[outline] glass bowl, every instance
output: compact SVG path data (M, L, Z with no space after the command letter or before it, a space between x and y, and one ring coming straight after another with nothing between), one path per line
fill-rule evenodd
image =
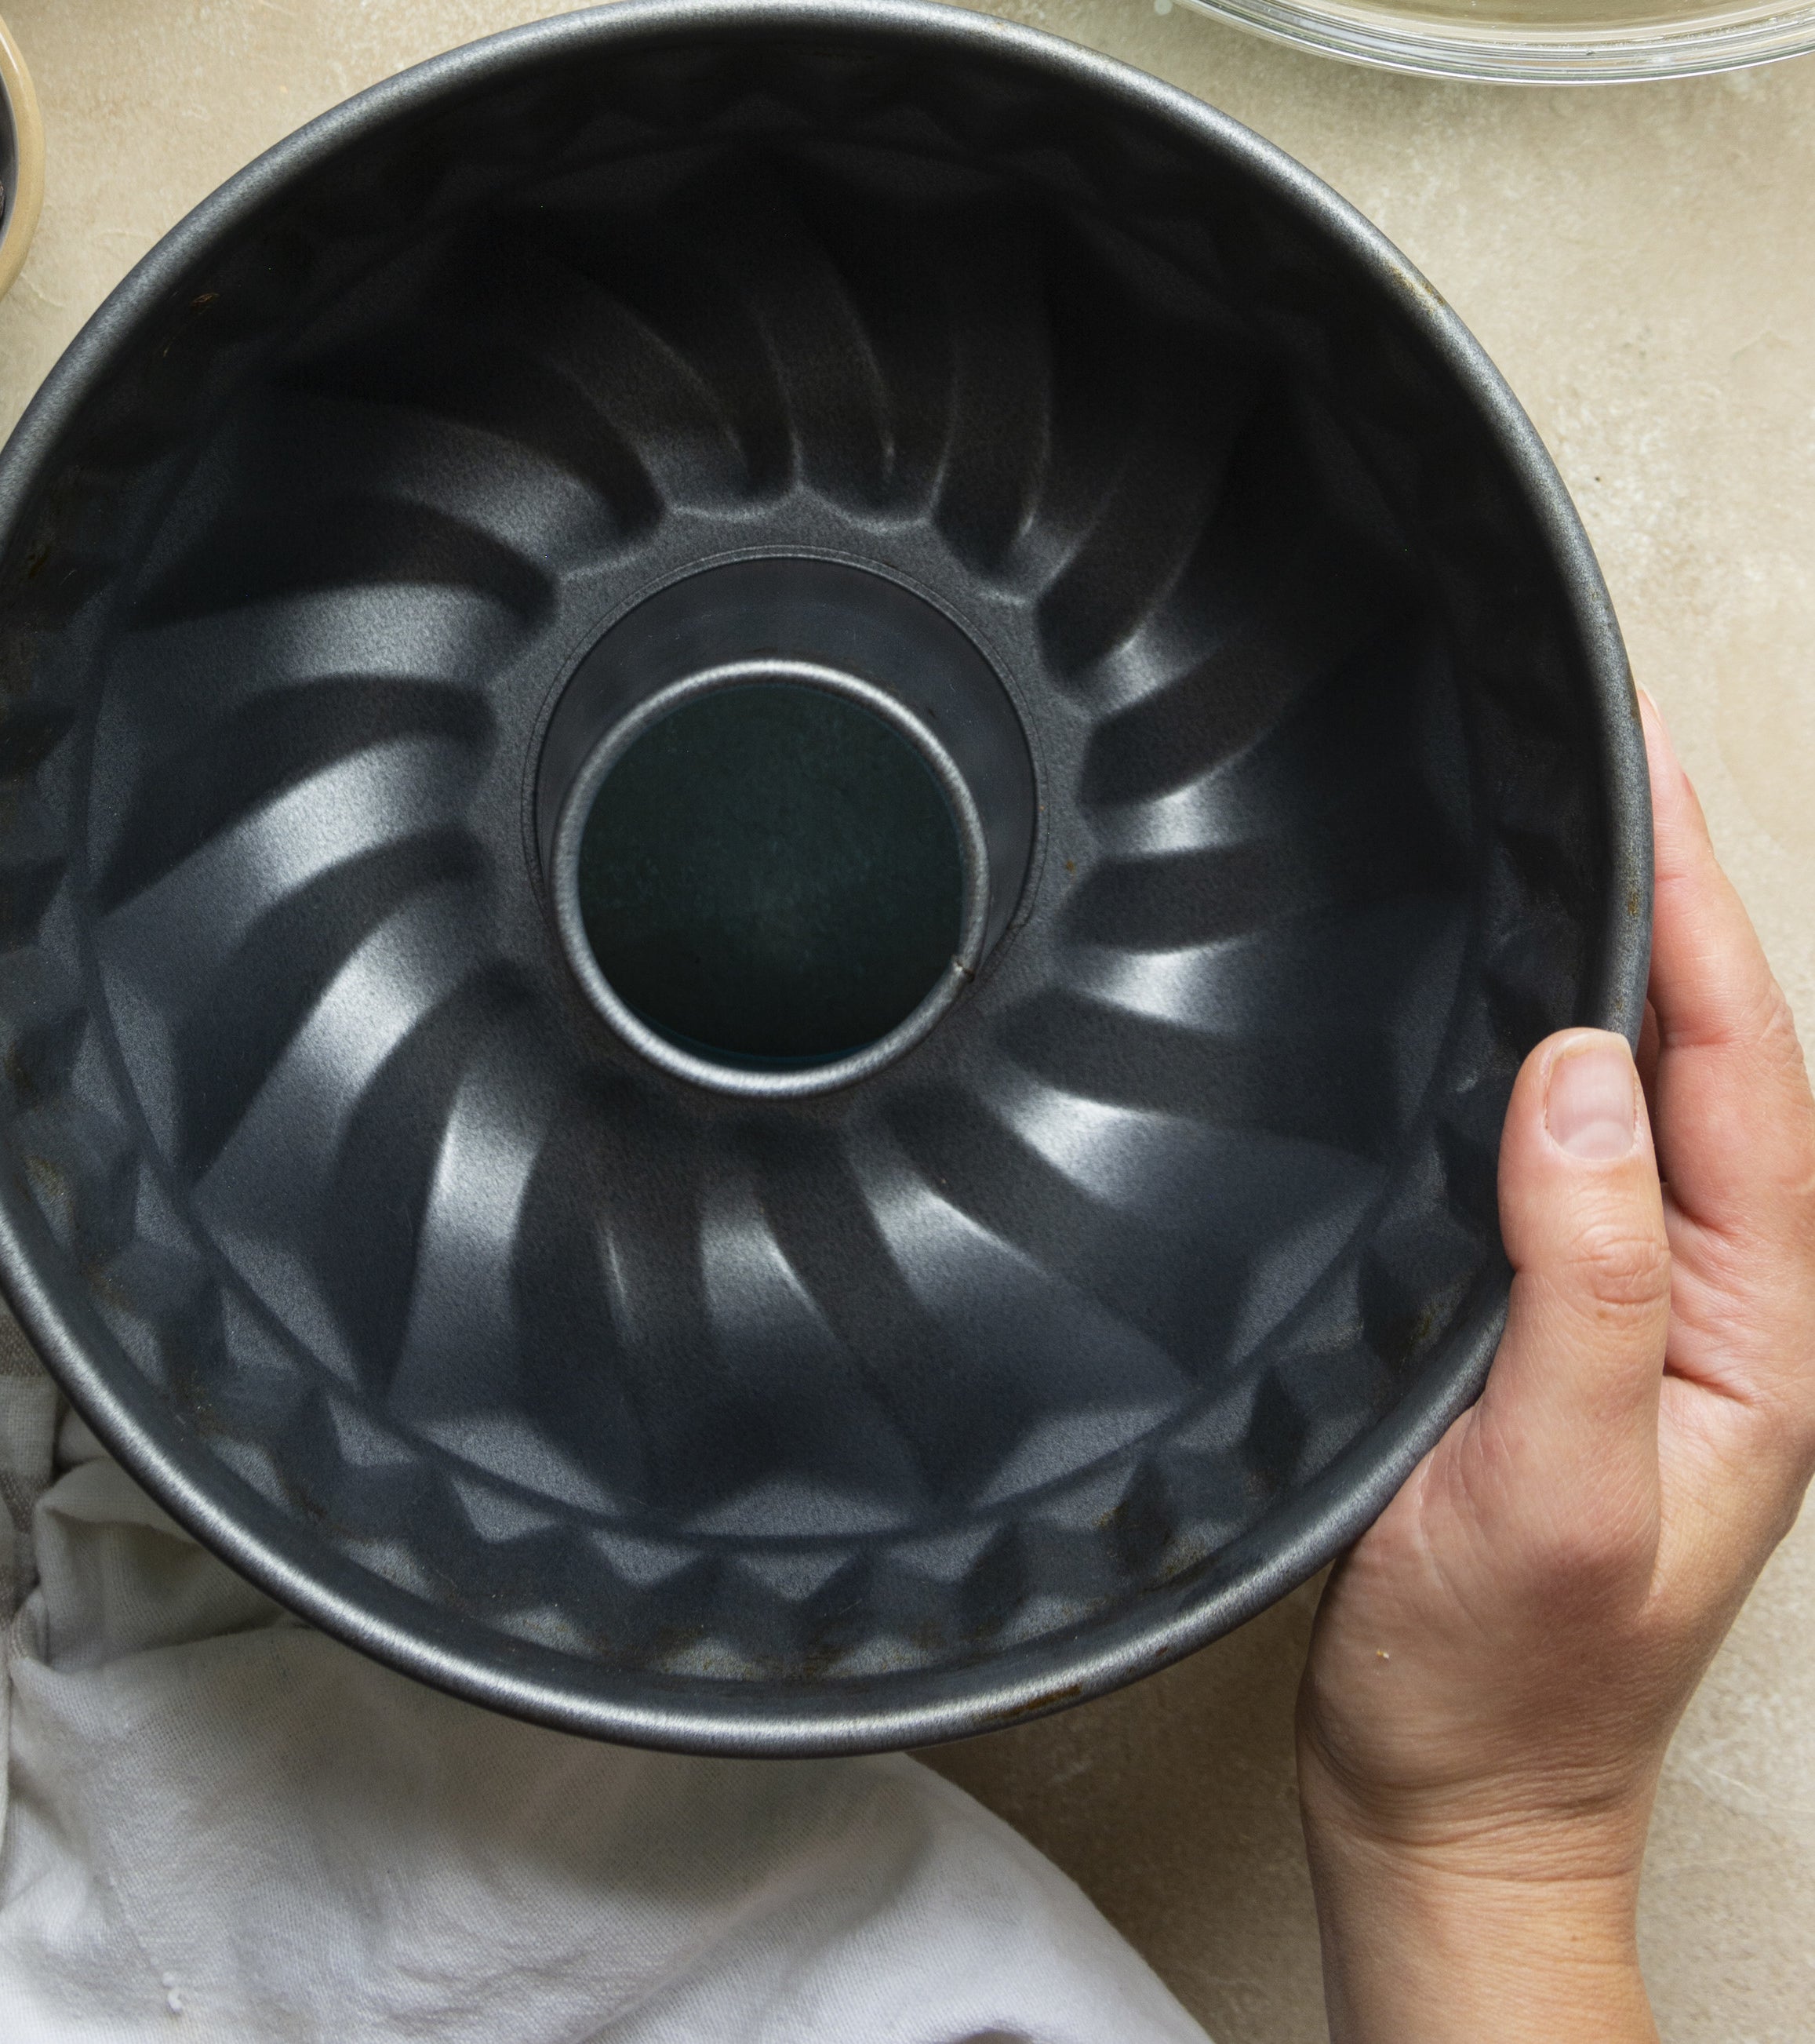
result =
M1698 0L1405 0L1405 4L1366 4L1366 0L1187 0L1187 3L1270 36L1364 63L1464 79L1555 83L1584 83L1683 76L1739 68L1815 50L1815 6L1713 5Z

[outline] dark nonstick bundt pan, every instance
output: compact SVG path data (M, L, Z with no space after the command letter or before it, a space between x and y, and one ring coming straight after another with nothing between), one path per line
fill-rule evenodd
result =
M226 185L138 266L72 346L15 434L0 469L3 1270L17 1313L81 1412L180 1521L295 1611L392 1665L502 1710L620 1740L751 1754L886 1747L983 1730L1103 1691L1172 1660L1259 1609L1354 1539L1481 1382L1505 1304L1494 1180L1502 1112L1521 1056L1559 1024L1636 1028L1648 948L1649 832L1640 744L1617 626L1580 525L1532 430L1471 337L1380 235L1298 165L1204 105L1060 41L913 0L655 2L544 22L408 72L316 121Z

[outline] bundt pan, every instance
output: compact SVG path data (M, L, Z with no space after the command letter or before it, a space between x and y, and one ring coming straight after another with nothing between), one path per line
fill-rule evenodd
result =
M1649 938L1649 821L1630 686L1610 607L1578 521L1529 423L1457 320L1374 229L1290 159L1202 104L1061 41L913 0L633 2L502 36L403 75L314 122L225 186L141 263L77 340L16 432L0 471L5 1280L22 1323L98 1433L177 1518L295 1611L397 1667L505 1711L623 1741L752 1754L879 1748L978 1731L1103 1691L1175 1658L1262 1608L1355 1538L1480 1383L1505 1309L1494 1177L1502 1108L1521 1057L1559 1024L1636 1028Z

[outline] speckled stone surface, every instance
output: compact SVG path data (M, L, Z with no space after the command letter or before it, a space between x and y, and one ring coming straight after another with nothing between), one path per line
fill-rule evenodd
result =
M1577 496L1617 601L1639 675L1664 706L1806 1035L1815 1028L1815 59L1723 79L1582 91L1474 87L1370 74L1273 46L1154 0L1006 0L996 10L1142 64L1225 108L1298 156L1382 225L1472 325L1533 416ZM1292 1793L1289 1708L1314 1599L1306 1590L1189 1663L1104 1702L940 1754L939 1765L1017 1823L1081 1881L1225 2044L1296 2044L1324 2035L1312 1911ZM20 282L0 308L0 428L8 427L83 317L157 236L233 170L313 113L420 56L552 10L514 0L5 0L42 98L50 161L40 236ZM1815 2029L1815 1512L1767 1571L1674 1746L1648 1862L1643 1930L1648 1968L1667 2044L1807 2044Z

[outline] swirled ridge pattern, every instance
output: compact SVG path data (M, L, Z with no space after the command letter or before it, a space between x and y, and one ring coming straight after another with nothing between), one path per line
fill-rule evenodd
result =
M471 100L321 168L203 263L93 404L0 581L8 812L0 931L13 1155L172 1450L412 1624L534 1675L578 1722L610 1730L619 1697L875 1699L1023 1652L1051 1654L1236 1567L1271 1512L1333 1468L1503 1284L1492 1205L1493 1147L1509 1077L1528 1043L1582 1008L1601 834L1562 611L1525 511L1441 378L1289 221L1221 186L1174 140L1021 87L859 48L807 45L648 56ZM525 842L526 770L559 682L610 617L702 562L760 552L825 554L895 577L949 610L997 665L1026 723L1040 785L1040 840L1017 924L959 1009L898 1066L822 1101L755 1104L706 1096L644 1066L593 1016L562 966Z

